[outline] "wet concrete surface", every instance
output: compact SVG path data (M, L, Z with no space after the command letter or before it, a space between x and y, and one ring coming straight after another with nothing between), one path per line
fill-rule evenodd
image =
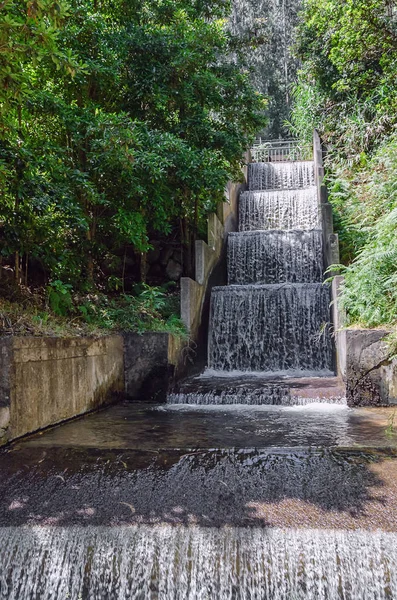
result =
M164 523L209 526L309 527L397 531L397 453L393 409L331 410L309 408L268 410L247 406L245 410L228 407L191 409L121 404L95 414L89 415L18 442L0 453L0 526L41 525L63 526L78 525L123 525Z
M14 448L1 456L0 507L0 526L41 525L63 526L78 525L119 525L164 523L209 526L315 527L319 528L380 529L397 532L397 455L391 451L316 450L305 449L287 450L233 450L152 452L57 448Z

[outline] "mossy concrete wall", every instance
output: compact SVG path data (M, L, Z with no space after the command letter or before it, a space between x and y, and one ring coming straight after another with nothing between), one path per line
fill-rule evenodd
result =
M114 392L124 392L124 357L123 338L119 334L100 338L50 338L20 337L0 338L0 444L99 407L108 402Z

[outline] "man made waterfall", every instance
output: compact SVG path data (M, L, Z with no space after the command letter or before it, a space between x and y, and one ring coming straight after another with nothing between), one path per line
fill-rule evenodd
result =
M290 282L310 283L321 282L323 277L323 256L322 229L308 231L254 231L230 234L228 242L228 281L230 285L235 284L239 285L261 283L268 284Z
M295 161L297 162L273 163L250 163L248 170L248 186L250 191L271 190L290 190L311 187L315 186L314 173L314 165L312 161Z
M329 331L330 309L330 288L323 284L323 238L314 183L314 166L312 161L272 163L253 163L249 165L248 178L250 192L242 194L240 209L240 232L228 235L228 286L215 288L212 292L208 357L209 368L215 371L253 373L331 376L333 367L332 346ZM264 191L270 188L278 188L283 191ZM280 229L280 224L286 224L286 230ZM274 223L278 225L277 229L270 228Z
M330 297L328 287L318 284L249 285L214 288L212 295L211 326L209 345L209 367L217 371L269 372L314 375L314 373L331 375L332 363L332 350L327 328Z
M323 232L314 175L314 162L306 160L285 161L282 143L278 142L279 162L261 162L248 164L248 191L241 193L239 201L239 232L229 233L227 258L228 286L212 288L208 345L208 370L200 377L180 382L167 397L168 404L207 405L258 405L287 406L320 403L346 404L343 387L333 381L333 350L330 332L330 288L324 284ZM305 378L306 383L296 383L290 378ZM288 141L285 148L299 149ZM331 378L324 387L320 379ZM276 149L272 156L273 161L278 159Z
M9 600L69 599L101 600L118 599L153 600L243 599L280 600L358 600L385 600L397 597L397 534L378 532L244 528L214 528L158 526L133 526L117 528L96 527L63 529L41 527L5 528L0 531L0 597Z

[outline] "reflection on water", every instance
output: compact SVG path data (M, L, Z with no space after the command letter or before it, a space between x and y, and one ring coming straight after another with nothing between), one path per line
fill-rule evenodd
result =
M33 436L19 445L26 446L53 446L111 448L135 448L143 450L156 450L160 448L241 448L252 447L341 446L385 447L396 446L397 438L387 425L394 409L349 409L345 406L328 404L291 407L227 405L217 406L151 405L123 403L54 428L40 435Z
M307 600L383 600L397 598L397 535L380 532L364 532L304 530L263 529L158 527L136 526L125 528L25 528L21 529L5 528L0 531L0 597L9 600L48 600L57 599L110 600L115 599L158 600Z

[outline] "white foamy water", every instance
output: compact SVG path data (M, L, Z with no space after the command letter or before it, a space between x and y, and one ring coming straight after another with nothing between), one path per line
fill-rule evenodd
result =
M228 281L229 285L260 284L270 284L286 282L308 283L323 282L323 236L321 230L301 231L278 231L257 231L234 233L228 235Z
M38 527L0 528L0 598L10 600L226 600L389 600L397 598L397 534L377 531L337 531L310 529L213 528L158 526L134 526L117 528L97 527L53 528Z
M283 413L294 412L301 414L310 413L334 413L351 411L347 404L342 402L334 403L322 401L309 401L304 404L259 404L238 402L234 403L222 404L218 403L216 404L192 403L189 399L189 403L167 403L156 407L156 410L162 412L189 412L194 411L203 412L220 411L222 412L227 411L231 413L236 412L242 413L275 412Z
M181 405L261 405L302 406L328 403L342 406L347 402L335 393L335 398L323 398L319 389L318 398L300 397L298 393L290 391L287 384L288 378L334 377L333 347L330 332L330 287L322 284L324 267L323 248L323 233L314 176L314 161L291 162L251 163L248 170L249 191L241 194L239 208L239 231L228 235L228 286L213 288L211 293L210 322L208 341L208 368L202 376L202 381L214 379L213 386L199 384L196 380L180 386L168 395L167 403ZM263 382L257 386L231 381L229 386L215 380L263 378Z
M239 231L264 230L308 230L321 228L321 224L316 187L310 187L294 190L250 191L241 193L239 200Z
M314 165L312 161L295 162L265 163L252 163L248 165L248 185L250 191L269 190L274 190L307 188L315 186L314 171Z
M326 326L330 319L330 291L328 286L313 284L248 285L220 287L212 289L210 318L211 322L209 341L208 361L209 367L217 371L298 372L331 371L333 361L331 339Z
M218 370L211 368L206 368L197 378L198 380L202 379L205 380L213 378L220 378L225 379L238 378L242 377L256 379L261 378L276 379L283 379L287 380L292 378L313 379L318 379L320 384L322 378L332 377L335 375L333 371L327 369L312 371L314 370L295 370L273 371L248 371L234 370L228 371Z

